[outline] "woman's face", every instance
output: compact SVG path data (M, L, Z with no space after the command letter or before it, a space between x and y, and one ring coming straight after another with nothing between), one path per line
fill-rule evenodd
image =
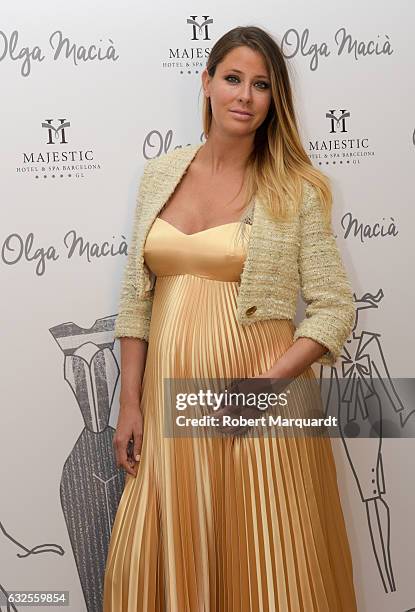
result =
M215 75L211 78L205 69L202 74L202 79L204 90L210 98L212 110L212 127L233 135L247 135L255 132L266 118L271 101L271 89L269 73L262 54L246 46L242 46L231 50L216 67ZM249 114L241 114L236 111L241 111Z

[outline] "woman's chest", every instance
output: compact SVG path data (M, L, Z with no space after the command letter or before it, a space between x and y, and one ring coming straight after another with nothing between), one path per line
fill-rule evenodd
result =
M219 180L203 181L197 183L193 180L187 180L176 187L174 191L162 207L158 215L162 219L189 235L199 233L214 227L239 221L243 218L248 206L245 192L237 182L224 182Z

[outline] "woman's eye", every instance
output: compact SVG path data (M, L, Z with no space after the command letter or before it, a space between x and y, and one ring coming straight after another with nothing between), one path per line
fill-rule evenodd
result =
M267 89L269 86L268 82L260 81L255 83L257 84L255 85L261 85L260 89ZM229 75L225 77L225 80L228 80L229 82L235 82L235 81L229 81L230 79L236 79L237 82L239 79L237 76L233 75Z

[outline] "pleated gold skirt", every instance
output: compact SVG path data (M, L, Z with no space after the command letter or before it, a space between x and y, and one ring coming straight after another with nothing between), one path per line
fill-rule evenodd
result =
M143 381L142 409L144 417L143 447L136 477L128 475L113 527L106 567L104 587L104 612L353 612L357 610L353 582L352 560L339 496L335 466L330 439L321 437L228 436L168 437L164 435L164 378L254 377L268 370L292 344L295 327L292 320L264 320L245 327L236 321L237 281L214 278L240 270L244 252L231 248L236 224L227 224L188 236L158 218L147 240L147 261L157 273L146 365ZM314 373L310 368L296 380L305 390ZM224 272L224 256L231 256Z

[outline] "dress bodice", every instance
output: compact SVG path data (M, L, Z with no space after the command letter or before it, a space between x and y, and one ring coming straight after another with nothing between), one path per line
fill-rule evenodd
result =
M242 272L251 225L239 221L220 225L191 234L186 234L163 219L157 217L148 234L144 249L144 257L146 265L157 277L166 276L189 274L215 280L232 281L238 281Z

